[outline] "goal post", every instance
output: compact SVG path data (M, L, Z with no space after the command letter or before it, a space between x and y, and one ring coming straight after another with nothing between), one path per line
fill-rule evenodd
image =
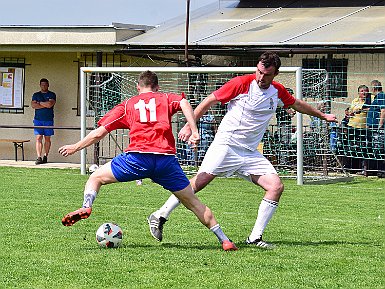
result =
M188 99L194 108L205 97L235 76L255 72L256 67L82 67L80 71L81 139L86 136L86 127L95 126L98 119L111 108L125 99L137 94L136 87L136 82L139 74L144 71L149 70L156 72L159 78L160 90L166 92L182 93L188 91ZM302 67L280 67L280 74L275 78L286 87L292 87L296 99L303 99L304 93L306 99L312 99L315 104L325 97L327 74L325 70L319 69L302 69ZM304 121L301 113L297 113L295 129L296 133L295 146L296 170L297 183L301 186L304 182L304 137ZM192 153L184 146L179 149L178 158L183 159L182 165L191 165L187 158L197 166L201 160L210 142L201 137L202 141L206 141L206 146L201 153ZM127 131L122 134L111 135L112 141L108 145L108 150L112 150L116 153L127 145ZM273 160L277 158L275 150L269 151L271 140L278 131L267 135L266 151ZM87 174L87 154L85 148L81 152L81 174ZM227 108L221 107L215 113L214 121L219 123ZM179 128L181 122L185 119L180 116L175 123L175 128ZM111 143L115 143L117 147L111 148ZM278 127L275 123L271 126Z

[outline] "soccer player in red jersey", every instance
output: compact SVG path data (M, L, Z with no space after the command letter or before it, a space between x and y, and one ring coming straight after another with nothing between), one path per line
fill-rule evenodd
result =
M117 129L130 129L130 143L125 151L111 161L97 169L89 178L85 186L83 207L64 216L62 222L64 226L71 226L78 221L89 217L92 210L92 205L102 185L118 182L125 182L149 178L171 192L189 209L197 216L201 223L211 230L217 237L225 251L237 250L236 246L224 233L209 208L202 203L195 195L189 182L176 157L175 141L172 130L171 119L173 114L182 111L193 132L187 141L191 145L196 146L199 141L199 135L192 107L182 95L158 92L158 77L154 72L146 71L140 74L137 87L139 94L119 104L106 114L98 123L99 127L88 134L85 138L74 144L59 147L59 153L64 156L68 156L99 141L110 132ZM152 225L157 220L149 220Z

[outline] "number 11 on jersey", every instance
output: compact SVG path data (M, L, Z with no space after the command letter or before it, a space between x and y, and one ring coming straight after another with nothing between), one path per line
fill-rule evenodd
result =
M147 104L146 104L144 100L139 100L134 106L134 108L139 110L140 118L140 122L145 123L151 121L149 122L153 122L157 121L156 111L156 107L155 98L151 98ZM147 109L149 112L150 120L147 119Z

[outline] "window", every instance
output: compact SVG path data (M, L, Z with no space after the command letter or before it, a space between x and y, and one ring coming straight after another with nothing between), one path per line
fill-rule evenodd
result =
M25 66L24 59L12 59L0 58L0 112L5 113L24 113L24 74Z

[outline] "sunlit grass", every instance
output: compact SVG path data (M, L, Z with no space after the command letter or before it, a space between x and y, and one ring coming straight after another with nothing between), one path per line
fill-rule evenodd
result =
M264 235L265 239L278 245L275 250L265 251L244 245L244 241L252 229L263 191L242 179L216 179L198 196L211 207L225 232L240 247L238 252L223 252L215 236L201 224L191 212L181 207L174 212L165 226L163 243L158 243L149 235L146 217L166 200L169 193L147 179L141 187L134 183L116 184L103 187L95 203L91 217L71 227L61 226L61 219L64 214L81 206L86 176L81 176L77 170L4 168L0 167L1 222L0 249L0 288L385 288L384 243L385 221L385 180L360 178L351 183L311 186L296 186L295 181L285 180L286 189L276 214L270 223ZM123 247L116 249L100 249L95 240L95 233L100 224L109 221L118 223L124 231Z

